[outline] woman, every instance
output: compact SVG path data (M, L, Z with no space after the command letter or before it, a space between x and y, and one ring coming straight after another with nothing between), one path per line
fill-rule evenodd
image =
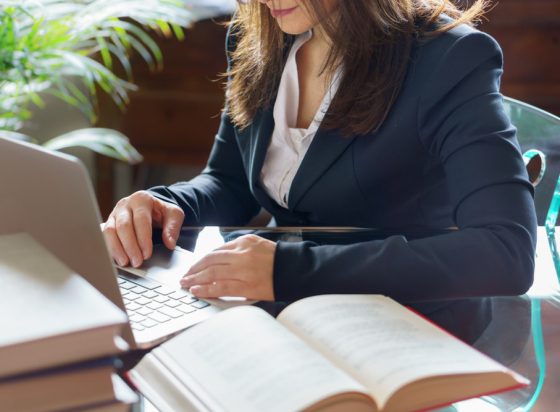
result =
M241 3L228 37L228 77L226 109L207 166L203 173L189 182L138 192L120 201L104 224L104 234L116 262L137 266L152 255L151 225L163 226L163 243L172 249L182 225L245 225L263 207L271 213L278 226L350 226L384 228L459 228L450 233L412 240L399 236L347 245L272 242L256 236L245 236L227 244L203 258L189 270L181 284L198 297L237 295L253 299L290 301L310 295L326 293L381 293L405 302L439 301L484 296L524 293L532 283L536 222L531 189L515 137L515 130L504 112L499 87L503 57L495 40L467 25L484 7L480 0L468 12L461 12L445 0L261 0Z

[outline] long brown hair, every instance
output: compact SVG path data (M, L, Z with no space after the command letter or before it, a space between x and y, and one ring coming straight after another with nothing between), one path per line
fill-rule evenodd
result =
M327 19L322 0L306 0L304 4L316 21L320 21L333 46L322 69L332 74L340 64L344 68L340 81L340 85L320 126L326 129L338 129L346 136L367 134L379 129L397 98L406 75L411 51L415 41L438 35L464 23L472 25L482 14L486 5L486 0L476 0L469 9L461 10L448 0L341 0L331 18ZM286 55L285 51L293 37L284 34L270 14L267 6L256 0L241 2L230 29L236 39L236 49L230 54L231 64L227 75L229 79L226 96L226 110L235 125L240 128L248 126L259 110L269 108L274 98L282 73ZM445 24L439 23L442 13L452 18L451 22Z

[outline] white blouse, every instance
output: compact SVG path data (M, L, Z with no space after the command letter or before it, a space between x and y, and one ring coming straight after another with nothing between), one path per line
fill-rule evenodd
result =
M287 208L289 191L293 180L301 163L338 88L340 73L336 73L308 129L296 128L299 100L299 84L296 57L297 52L312 36L311 30L296 37L289 54L282 74L277 97L273 111L275 126L260 175L262 184L267 193L281 206Z

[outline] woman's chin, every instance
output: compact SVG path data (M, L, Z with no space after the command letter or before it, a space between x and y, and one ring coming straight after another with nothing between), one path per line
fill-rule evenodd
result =
M287 20L282 21L282 19L276 19L280 29L286 34L291 35L298 35L307 32L314 27L310 24L296 24L286 21Z

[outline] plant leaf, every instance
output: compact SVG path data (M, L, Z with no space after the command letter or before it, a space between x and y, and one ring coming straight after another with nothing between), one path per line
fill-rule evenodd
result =
M0 130L0 137L4 137L9 139L21 141L26 142L33 142L33 139L27 135L17 132L10 131L6 130Z
M84 147L96 152L131 164L135 164L141 162L143 158L130 143L127 137L118 131L102 128L87 128L73 131L62 135L43 143L44 147L51 150L59 150L71 147Z
M15 130L29 117L31 105L42 106L44 101L37 95L36 85L46 86L50 93L57 96L67 103L77 107L92 120L96 116L92 110L96 101L96 94L99 89L109 94L121 108L128 102L128 93L135 89L133 85L112 72L115 60L120 63L128 79L132 78L130 59L133 51L139 54L153 70L161 67L162 55L158 46L146 29L156 27L166 35L174 35L181 40L184 36L182 27L189 27L193 15L185 6L185 0L0 0L0 127ZM72 86L86 86L88 102Z

